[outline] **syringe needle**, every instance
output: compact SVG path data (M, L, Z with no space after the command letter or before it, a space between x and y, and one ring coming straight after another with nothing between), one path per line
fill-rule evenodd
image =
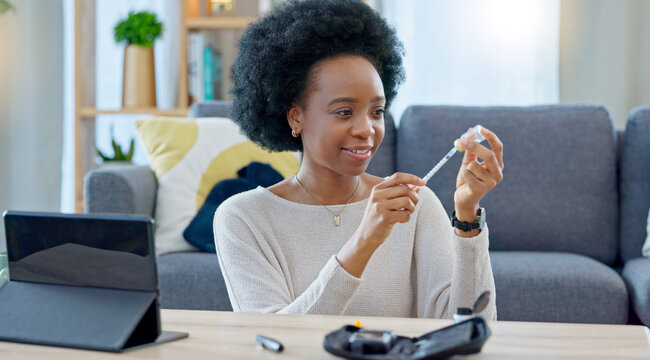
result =
M426 183L457 151L465 152L462 146L458 143L461 139L465 139L479 143L486 139L481 133L482 125L476 125L461 136L462 137L454 142L454 147L429 171L423 179Z
M423 179L425 183L446 163L456 152L457 151L455 147L454 147L428 172Z

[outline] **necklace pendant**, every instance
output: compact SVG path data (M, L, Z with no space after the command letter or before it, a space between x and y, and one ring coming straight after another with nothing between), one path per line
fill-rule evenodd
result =
M335 215L334 218L334 222L335 226L340 226L340 219L339 215Z

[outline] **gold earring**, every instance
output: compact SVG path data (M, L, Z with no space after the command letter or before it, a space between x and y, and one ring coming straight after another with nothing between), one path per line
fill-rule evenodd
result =
M293 128L291 132L291 133L293 137L298 137L299 134L297 133L296 132Z

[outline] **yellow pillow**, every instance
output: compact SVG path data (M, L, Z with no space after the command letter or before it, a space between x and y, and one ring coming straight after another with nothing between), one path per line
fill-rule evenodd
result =
M194 119L162 117L136 121L136 128L147 151L150 165L158 180L158 189L155 214L156 222L156 250L158 255L173 252L192 251L197 249L185 241L182 234L204 202L214 185L223 180L237 177L236 172L253 161L269 164L286 178L296 173L299 168L299 154L288 152L268 152L250 141L245 135L241 134L239 126L227 118L200 118Z

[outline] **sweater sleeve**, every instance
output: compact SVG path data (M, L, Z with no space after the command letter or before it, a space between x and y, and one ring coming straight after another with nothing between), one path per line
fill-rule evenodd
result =
M418 317L439 318L451 318L457 307L472 307L479 295L488 289L491 293L489 305L480 313L484 318L496 320L496 298L494 281L488 249L489 243L487 225L476 237L466 238L458 236L451 225L445 210L436 195L427 187L420 195L420 208L415 229L414 269L416 289L416 305Z
M293 294L279 261L275 255L274 248L263 235L272 231L265 232L258 228L261 222L246 221L242 211L225 201L216 212L213 225L215 238L216 251L231 303L234 311L294 314L321 314L342 315L361 284L361 279L354 277L341 267L334 255L329 258L318 275L302 294Z

